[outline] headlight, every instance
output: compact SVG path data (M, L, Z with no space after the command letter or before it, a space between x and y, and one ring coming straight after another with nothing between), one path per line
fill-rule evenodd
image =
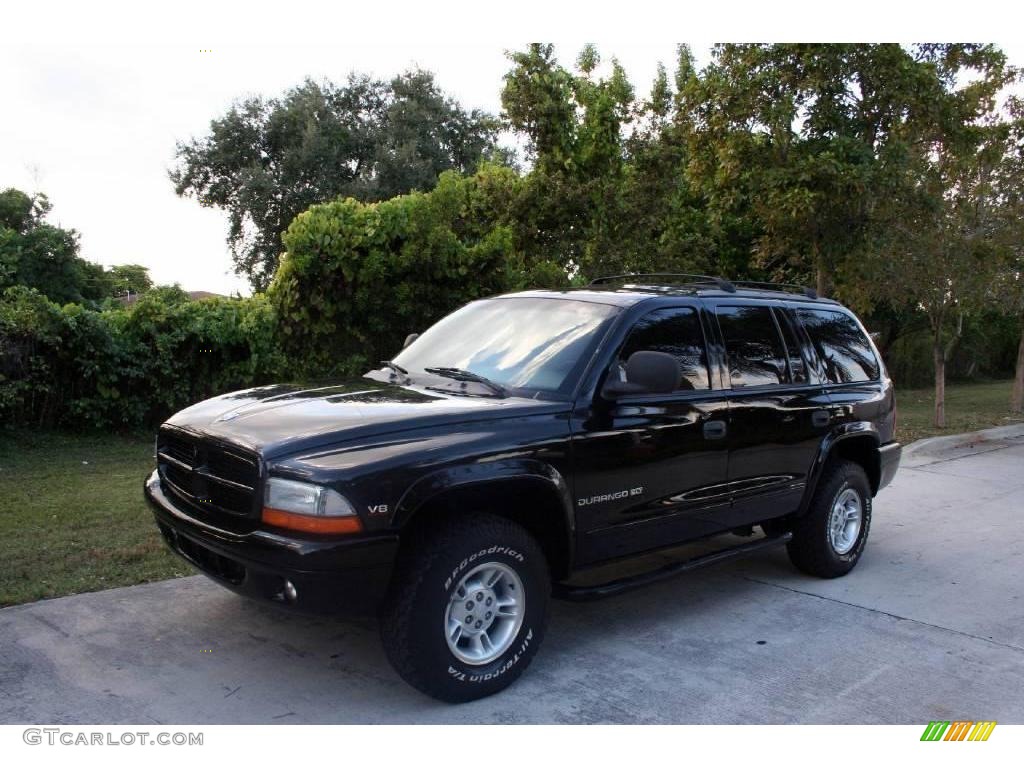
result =
M362 530L361 522L351 504L342 496L332 489L315 484L278 478L270 478L265 486L262 520L269 525L315 533L352 533Z

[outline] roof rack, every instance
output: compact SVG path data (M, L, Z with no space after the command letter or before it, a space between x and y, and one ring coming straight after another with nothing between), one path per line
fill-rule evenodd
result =
M588 285L593 286L616 281L640 278L686 278L689 283L697 283L712 284L726 292L735 293L736 289L735 285L730 281L720 277L683 273L630 273L600 277L591 281Z
M796 291L808 298L815 299L819 298L817 291L803 285L786 283L778 283L758 281L733 281L736 286L744 287L765 288L778 290L783 289L788 289L792 291Z

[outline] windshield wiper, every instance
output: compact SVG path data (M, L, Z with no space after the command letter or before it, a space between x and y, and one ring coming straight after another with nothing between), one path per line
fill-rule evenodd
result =
M383 367L387 368L394 372L406 377L408 380L409 374L406 369L390 360L384 360L379 362Z
M507 397L507 392L505 387L485 377L468 370L452 367L425 367L423 371L433 374L459 381L473 382L482 384L490 388L493 392L501 397Z

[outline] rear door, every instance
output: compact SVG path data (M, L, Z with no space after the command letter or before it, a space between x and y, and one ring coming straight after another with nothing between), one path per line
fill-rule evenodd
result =
M883 367L865 331L853 315L838 307L807 306L796 309L795 313L811 343L814 354L814 363L833 404L837 423L868 422L877 430L879 439L883 443L893 439L895 408L894 396Z
M677 390L670 394L625 396L610 404L595 394L592 402L574 412L572 423L574 482L580 564L626 555L721 531L729 503L727 480L727 400L717 388L717 376L708 365L704 312L697 304L686 306L664 306L641 315L616 346L615 354L606 365L606 376L620 376L620 366L635 351L650 350L670 353L679 360L682 374Z
M830 402L822 386L811 373L804 352L787 312L768 302L724 300L716 303L715 312L721 342L723 378L728 389L729 419L729 452L728 477L733 502L728 514L730 526L750 524L797 510L821 441L829 430L832 418Z

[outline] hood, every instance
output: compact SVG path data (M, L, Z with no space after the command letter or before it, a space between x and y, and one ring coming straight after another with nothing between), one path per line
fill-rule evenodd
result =
M362 378L319 386L273 385L226 394L190 406L168 419L167 424L214 437L258 451L268 458L358 438L417 428L569 410L569 403L516 398L475 397L425 389L421 386L387 383Z

